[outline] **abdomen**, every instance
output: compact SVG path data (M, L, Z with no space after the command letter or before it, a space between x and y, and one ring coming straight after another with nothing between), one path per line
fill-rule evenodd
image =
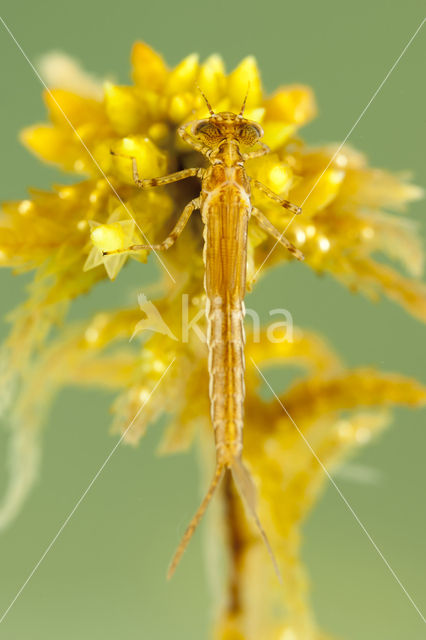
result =
M214 429L218 462L230 466L235 458L240 456L242 448L242 437L244 413L244 299L246 283L247 241L247 229L250 212L250 203L246 192L237 185L229 185L216 190L207 199L202 212L205 225L204 237L205 283L207 298L207 310L208 336L211 415Z

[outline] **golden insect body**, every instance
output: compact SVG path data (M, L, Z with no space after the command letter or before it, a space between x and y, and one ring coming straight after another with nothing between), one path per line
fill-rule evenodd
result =
M216 471L206 495L185 533L169 568L168 577L172 575L185 549L225 472L231 470L236 485L264 540L279 574L273 554L256 512L256 492L253 480L242 460L244 409L244 298L246 291L247 237L249 218L254 215L261 227L288 249L296 258L303 259L303 255L279 232L259 210L252 206L251 187L257 188L295 214L302 212L300 208L281 198L261 183L250 179L245 170L244 164L247 159L263 155L270 150L260 140L263 135L260 125L243 117L245 99L239 115L228 112L215 114L204 95L211 117L182 125L179 130L181 137L194 148L206 156L210 163L207 169L188 169L159 178L143 180L139 178L136 160L127 156L132 161L134 182L142 188L165 185L191 176L198 176L202 181L201 195L187 205L171 233L162 243L155 245L133 245L124 251L148 249L162 250L170 247L181 233L193 211L199 208L204 225L204 250L206 305L208 336L211 417L216 445ZM243 154L242 147L256 148Z

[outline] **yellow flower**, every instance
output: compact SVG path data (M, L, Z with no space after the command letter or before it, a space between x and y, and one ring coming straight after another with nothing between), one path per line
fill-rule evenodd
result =
M249 163L250 173L290 200L303 205L303 215L289 225L287 235L305 254L307 263L317 271L329 271L352 288L362 289L367 293L384 292L424 319L425 288L419 283L405 278L371 258L378 251L400 261L414 277L421 273L422 259L415 228L402 219L382 212L382 208L399 208L422 194L418 188L382 171L368 168L362 156L345 147L326 169L336 150L331 147L309 149L296 137L298 129L315 115L315 102L311 89L296 84L280 88L269 98L264 93L255 60L249 56L228 76L219 55L212 56L201 65L193 54L170 71L159 55L143 43L136 43L132 53L134 86L117 86L108 82L97 91L82 77L82 95L78 94L68 71L68 82L74 91L54 87L44 94L51 124L29 127L21 133L23 142L44 160L85 178L77 186L60 188L49 194L35 193L33 200L5 204L1 246L2 264L27 268L39 265L52 257L53 247L61 247L61 255L70 253L84 261L91 250L88 221L105 223L113 211L121 207L123 219L134 219L137 229L151 240L164 237L189 195L187 186L178 185L161 193L154 191L141 193L133 183L130 160L111 156L110 150L135 156L141 177L154 177L201 161L176 135L177 126L190 119L206 115L206 107L196 85L206 93L216 110L238 109L250 82L246 115L262 123L272 153ZM73 280L73 285L61 297L70 300L102 277L102 270L96 262L97 273L88 275L68 264L66 255L63 260L57 258L50 274L56 279ZM279 207L255 194L258 202L278 228L285 228L291 217ZM253 274L269 253L273 242L265 236L254 248ZM262 269L290 258L276 248ZM109 276L115 278L123 264L122 260L114 269L108 269ZM54 79L58 78L58 64L67 65L55 59ZM172 250L165 260L173 262L174 254ZM197 229L196 242L201 243ZM193 224L188 231L194 234Z
M175 284L164 275L163 294L153 304L143 298L139 307L102 313L83 325L65 327L54 342L46 342L52 327L65 316L71 302L104 278L117 279L128 258L146 263L148 251L106 257L102 252L164 240L185 205L197 192L198 186L190 181L163 189L142 191L134 184L131 161L119 154L134 156L142 179L201 164L202 159L176 135L179 124L208 115L198 84L216 111L239 110L249 84L246 115L262 124L271 153L248 163L249 174L295 204L303 205L303 215L292 221L291 215L256 193L253 199L275 225L304 253L307 265L318 272L329 272L350 288L374 297L383 293L420 318L426 320L426 288L419 280L423 257L414 225L389 210L402 210L409 201L419 198L422 191L405 180L368 166L362 155L348 148L308 148L299 137L299 128L316 115L315 99L310 88L298 85L282 86L271 96L265 95L255 59L249 56L228 75L220 57L215 54L202 63L192 54L171 70L148 45L136 42L132 54L132 85L122 87L107 81L102 87L67 60L55 58L45 63L55 83L45 97L50 124L30 127L22 132L22 141L44 160L78 176L75 185L55 187L49 192L31 189L29 199L4 203L0 227L0 262L18 271L36 271L27 302L13 315L13 328L4 348L0 378L4 405L11 404L13 383L22 382L10 416L16 426L12 442L12 472L9 488L0 511L0 528L12 519L29 491L36 472L41 426L49 399L60 386L70 384L107 386L120 391L114 406L116 432L123 432L172 361L167 385L157 387L155 401L149 402L126 434L126 441L137 443L149 424L165 411L173 415L161 446L162 453L186 449L198 429L204 442L211 443L206 368L206 346L194 332L184 341L180 324L184 295L190 318L203 310L202 233L195 215L177 243L161 257ZM285 582L285 601L265 559L265 553L243 512L231 486L226 486L223 498L231 518L224 523L238 544L229 547L232 578L229 602L218 621L215 637L225 640L325 640L310 611L305 574L299 557L300 527L327 479L320 464L277 402L264 402L259 395L259 378L251 362L295 363L307 370L305 377L281 396L281 401L328 470L385 426L387 419L381 409L393 404L420 405L426 402L426 390L410 380L372 370L346 370L328 346L316 335L296 329L292 342L269 343L264 332L258 341L248 335L247 412L245 455L260 488L260 512L277 553ZM291 258L254 226L249 231L249 277ZM409 278L375 258L377 252L404 265ZM120 344L134 337L131 345Z

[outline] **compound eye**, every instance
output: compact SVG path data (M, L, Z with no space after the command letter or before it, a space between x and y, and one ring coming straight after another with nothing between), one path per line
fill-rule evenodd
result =
M203 137L211 138L215 138L219 135L219 131L217 127L212 123L208 121L201 121L195 125L193 132L195 136L199 135Z
M249 124L245 124L241 126L239 133L239 137L242 143L247 145L252 146L257 143L260 138L262 137L263 133L262 129L256 124L251 123Z

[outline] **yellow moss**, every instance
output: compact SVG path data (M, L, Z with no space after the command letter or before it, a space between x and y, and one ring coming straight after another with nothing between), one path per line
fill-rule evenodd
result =
M158 176L201 161L176 135L178 125L208 113L197 85L205 92L215 110L239 110L248 89L246 115L262 124L271 154L248 162L248 172L297 205L303 203L303 215L292 221L292 215L255 192L254 199L278 228L303 252L308 266L318 272L328 272L344 284L373 298L383 293L421 319L426 319L426 287L418 280L424 261L415 225L388 210L400 211L423 193L406 179L369 166L362 155L346 147L335 156L336 146L308 147L299 136L299 128L315 116L316 108L312 89L299 85L282 86L271 96L265 95L256 61L248 56L228 75L218 54L200 63L194 54L169 70L161 56L144 43L135 43L131 56L133 84L97 84L67 60L55 58L54 76L59 82L45 97L50 123L29 127L21 133L23 142L43 159L84 179L71 186L56 186L49 192L33 189L25 200L4 203L0 225L0 265L36 272L27 300L12 316L13 327L2 354L0 386L15 426L11 449L12 473L8 492L0 511L0 526L5 526L18 511L35 478L39 456L39 435L50 397L62 384L105 386L117 390L113 430L122 434L174 358L167 385L161 385L125 437L128 442L137 443L149 424L164 412L171 415L160 449L163 454L187 448L199 432L203 441L210 442L206 344L193 333L181 342L182 294L188 295L190 317L204 309L202 243L199 221L195 215L174 247L160 257L177 282L164 281L154 306L144 298L140 307L100 313L82 326L60 326L55 342L46 342L53 326L59 327L72 301L106 278L117 279L129 257L144 263L149 253L104 256L102 251L126 248L129 244L162 241L196 188L190 183L141 192L133 182L131 160L109 152L135 157L141 178ZM307 579L299 556L300 526L324 486L324 471L277 401L261 400L259 379L251 358L260 366L297 364L303 377L279 397L323 463L332 470L338 462L383 429L390 417L382 411L396 404L414 407L425 404L426 390L412 380L367 369L347 371L329 346L315 334L295 329L292 341L270 342L264 328L257 337L249 332L247 343L247 389L245 437L245 456L260 488L260 513L276 550L285 580L284 593L272 573L265 551L229 490L222 499L237 516L229 533L238 537L238 552L229 544L231 566L235 567L231 598L220 614L214 637L223 640L325 640L309 607ZM268 256L274 242L256 226L249 227L248 266L251 277L267 257L262 272L291 258L278 249ZM406 277L376 258L377 253L404 266L413 278ZM18 380L22 383L14 399L12 389ZM63 76L57 69L65 64Z

